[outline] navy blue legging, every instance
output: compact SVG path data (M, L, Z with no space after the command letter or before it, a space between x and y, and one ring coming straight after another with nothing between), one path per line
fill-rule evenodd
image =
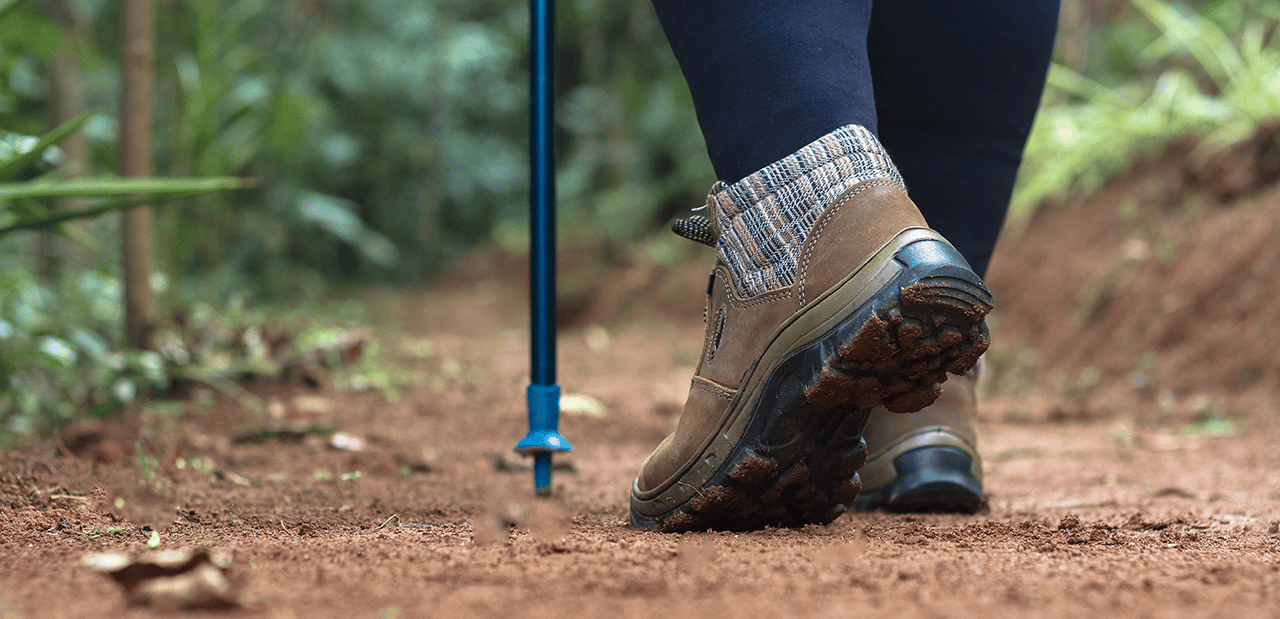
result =
M1042 91L1057 25L1058 0L878 0L804 0L753 2L741 0L652 0L690 89L713 167L721 180L733 183L843 125L860 124L876 133L905 178L910 194L932 226L953 242L980 274L984 273L1007 209L1018 166Z

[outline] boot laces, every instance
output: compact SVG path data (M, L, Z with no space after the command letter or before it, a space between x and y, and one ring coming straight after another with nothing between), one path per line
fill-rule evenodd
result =
M683 219L674 220L671 225L671 230L676 234L682 237L711 247L716 247L716 236L709 218L699 215Z

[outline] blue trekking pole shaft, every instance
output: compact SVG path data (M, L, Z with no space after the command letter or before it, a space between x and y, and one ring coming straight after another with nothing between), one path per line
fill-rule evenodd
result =
M534 455L534 490L541 495L549 494L551 489L552 454L557 451L568 451L572 447L558 431L560 387L556 382L555 271L556 262L554 145L553 140L554 116L553 82L554 16L553 0L531 0L531 112L530 135L531 166L530 217L531 380L527 392L530 433L514 448L517 452Z
M552 140L554 109L552 89L553 18L551 0L532 0L533 16L531 34L531 177L531 275L532 383L542 385L556 384L555 299L555 279L556 253L554 144Z

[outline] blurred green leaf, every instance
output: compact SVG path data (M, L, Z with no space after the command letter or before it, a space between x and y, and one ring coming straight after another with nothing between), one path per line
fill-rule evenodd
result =
M245 188L253 185L250 180L236 178L102 178L98 179L74 179L50 181L44 180L0 184L0 200L10 200L21 198L72 197L95 197L145 195L154 198L169 198L208 192Z
M26 54L39 58L43 58L63 45L67 40L61 28L35 10L29 3L13 1L0 3L0 40L20 53Z
M50 132L34 140L30 141L21 148L6 152L0 149L0 182L9 181L17 177L24 168L40 158L48 148L62 141L81 127L93 116L93 112L87 112L61 125Z
M17 183L0 183L0 205L14 217L0 225L0 237L13 232L51 228L68 221L95 217L108 212L131 208L159 198L169 198L244 187L249 184L241 179L146 179L97 179L46 181L42 180ZM67 197L105 197L116 197L90 207L59 211L34 211L26 200L32 198Z

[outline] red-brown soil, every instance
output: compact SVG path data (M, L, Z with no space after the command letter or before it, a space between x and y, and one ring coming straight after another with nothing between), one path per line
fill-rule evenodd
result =
M1223 617L1280 615L1280 352L1280 195L1273 184L1223 196L1187 172L1177 151L1075 206L1043 212L1023 237L1004 241L990 277L999 305L983 385L982 444L991 508L973 516L847 514L828 526L741 533L656 534L627 527L627 489L640 462L674 425L700 345L701 290L707 254L696 255L697 266L670 270L647 264L615 266L580 303L559 341L560 382L566 391L596 398L603 410L564 414L561 428L576 450L558 459L553 498L535 498L527 465L509 450L524 435L528 348L519 262L481 254L436 288L416 294L372 293L382 358L408 382L399 398L277 385L248 385L275 413L257 413L218 396L180 416L140 415L67 429L60 437L0 456L0 617L150 616L174 611L128 604L119 585L82 565L84 556L106 550L141 553L154 527L162 548L206 548L229 555L242 617L740 616L895 617ZM288 421L350 432L366 441L360 452L331 448L324 434L284 435L253 445L232 438ZM146 479L133 453L135 440L157 461L153 479Z

